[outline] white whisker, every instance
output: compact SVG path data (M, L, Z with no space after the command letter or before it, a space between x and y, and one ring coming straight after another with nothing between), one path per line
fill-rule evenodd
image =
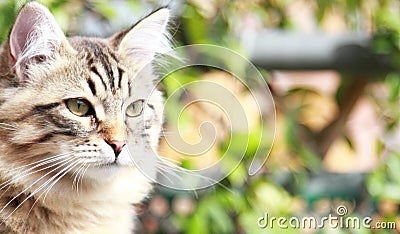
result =
M0 123L0 127L8 130L15 130L18 128L16 126L6 123Z
M55 184L67 174L72 169L77 165L80 163L78 162L80 161L76 160L68 166L59 172L50 179L50 181L56 179L44 192L46 192L44 197L43 199L43 203L51 189L55 186ZM38 201L41 196L43 195L41 194L37 199ZM61 176L58 175L62 174L61 175Z
M83 164L87 166L85 168L84 170L81 174L79 178L78 176L78 181L77 186L80 182L82 186L84 176L86 172L90 166L91 165L87 163ZM78 186L77 189L78 191Z
M180 133L172 132L161 132L160 135L163 136L174 136L179 134Z
M170 158L162 156L158 156L161 160L163 164L168 163L168 165L175 166L181 164L179 163L182 163L177 160ZM170 164L171 163L173 164Z
M63 169L55 175L54 175L44 183L41 185L30 194L20 205L21 205L27 200L31 197L35 195L41 190L43 189L50 183L60 174L68 168L73 167L79 162L75 161L75 163L72 158L71 160L63 164L62 166L64 166L71 162L72 161L73 163ZM28 218L30 213L41 197L47 189L41 193L35 200L35 201L31 207L26 217ZM59 180L56 180L55 183L50 186L51 187L55 186L53 185ZM60 177L62 177L66 174L64 174ZM19 206L15 209L16 210ZM68 173L68 170L67 171ZM46 194L47 196L47 193Z
M11 169L8 171L12 171L20 169L26 167L39 163L52 159L57 158L61 156L68 156L72 154L74 152L65 152L67 153L63 153L49 157L43 159L27 164L26 165Z
M8 187L7 189L3 191L3 192L0 196L1 197L10 189L9 185L11 184L16 180L17 180L21 179L30 175L38 172L43 171L50 168L60 164L64 162L69 159L67 159L60 162L56 163L55 163L51 165L32 172L26 174L22 174L22 173L17 175L17 178L10 179L5 182L7 184L2 183L3 186L0 189L1 190L2 190L7 187Z
M19 180L23 178L38 172L45 170L61 163L67 160L69 155L63 155L62 157L58 158L53 158L47 161L43 161L37 165L34 166L30 168L29 169L15 175L10 179L0 184L0 190L2 190L6 187L10 185L13 181ZM61 160L63 160L62 161L52 165L36 170L32 171L34 169L38 167L58 161Z
M76 188L77 193L79 196L79 179L81 175L81 174L85 169L86 163L81 164L72 174L71 177L73 176L74 177L72 185L72 189Z
M53 169L48 172L40 177L36 180L30 185L23 190L18 194L11 199L11 200L6 203L0 211L1 214L7 206L16 199L20 196L26 192L41 180L58 169L66 165L71 161L73 161L73 159L69 159L69 160L65 162ZM31 193L28 197L24 199L24 201L19 204L6 218L2 220L2 224L3 223L20 207L26 200L35 195L35 193Z
M217 181L212 178L208 177L187 169L181 167L171 162L171 161L175 161L174 160L159 156L159 163L157 166L158 170L159 168L159 173L165 177L171 182L172 182L170 178L167 177L165 173L167 173L175 178L179 180L183 180L186 179L181 176L184 175L188 175L197 177L200 179L212 182L213 184L217 184L219 185L228 191L233 192L229 188ZM195 190L194 186L192 189Z

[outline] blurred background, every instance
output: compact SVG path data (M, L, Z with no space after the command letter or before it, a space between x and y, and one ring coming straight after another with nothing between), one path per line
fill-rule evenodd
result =
M210 188L197 191L178 191L158 186L150 198L137 207L139 215L138 233L400 233L400 130L399 126L400 58L400 0L203 0L173 1L169 2L122 0L109 1L91 0L40 0L50 8L62 29L69 35L108 36L131 25L154 9L169 4L176 15L170 29L176 46L203 43L223 46L236 51L246 57L258 67L268 84L275 101L276 121L276 132L273 146L267 161L255 176L248 176L247 169L258 146L257 129L261 128L260 116L256 106L246 102L249 96L232 77L221 71L197 68L178 74L175 78L184 84L198 79L211 80L224 85L239 94L255 135L249 137L250 141L243 161L236 170L217 185ZM194 160L188 159L173 150L161 139L160 155L171 158L189 169L196 169L215 161L223 152L229 139L228 128L221 113L205 105L197 104L187 108L180 122L184 127L183 137L189 142L198 140L197 126L206 119L216 124L219 136L205 158ZM257 226L257 219L266 213L278 217L320 217L335 213L338 205L346 205L349 215L356 217L372 217L374 222L396 222L397 229L292 229L262 229ZM4 41L23 1L0 0L0 40ZM177 83L166 79L161 87L167 97L176 90ZM183 105L191 95L186 95L177 100L176 109ZM166 120L177 111L172 107L166 111ZM165 132L171 134L168 130L166 123Z

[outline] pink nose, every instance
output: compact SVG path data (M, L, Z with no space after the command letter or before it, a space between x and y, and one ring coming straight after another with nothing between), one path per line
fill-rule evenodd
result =
M110 145L114 151L115 155L115 157L118 157L119 153L123 150L122 149L126 144L126 140L109 140L111 141L106 141L106 143Z

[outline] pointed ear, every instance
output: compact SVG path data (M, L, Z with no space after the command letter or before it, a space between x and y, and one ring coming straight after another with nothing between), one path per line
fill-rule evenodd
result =
M154 57L156 53L163 53L169 51L171 47L167 31L167 26L170 15L170 10L166 8L161 8L140 21L134 26L127 30L114 35L111 39L112 44L115 46L120 54L133 62L142 64L150 62Z
M54 55L59 49L62 41L67 39L57 24L53 16L46 7L36 2L29 2L23 7L18 15L10 34L9 39L9 44L10 54L17 74L22 82L25 82L28 78L27 70L30 64L34 64L45 61L54 57Z

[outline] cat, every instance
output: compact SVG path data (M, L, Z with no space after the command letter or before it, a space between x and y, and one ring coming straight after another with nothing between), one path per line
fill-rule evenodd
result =
M66 37L47 8L43 5L32 0L22 7L9 34L8 40L2 45L0 55L0 233L131 233L134 229L134 205L144 199L152 188L151 180L140 172L133 162L127 144L131 143L134 155L139 155L140 160L154 160L163 121L162 114L163 97L160 91L152 91L157 77L149 64L157 54L169 50L171 46L167 31L170 14L169 8L161 8L153 12L130 28L107 38L81 37ZM157 173L155 163L146 173Z

